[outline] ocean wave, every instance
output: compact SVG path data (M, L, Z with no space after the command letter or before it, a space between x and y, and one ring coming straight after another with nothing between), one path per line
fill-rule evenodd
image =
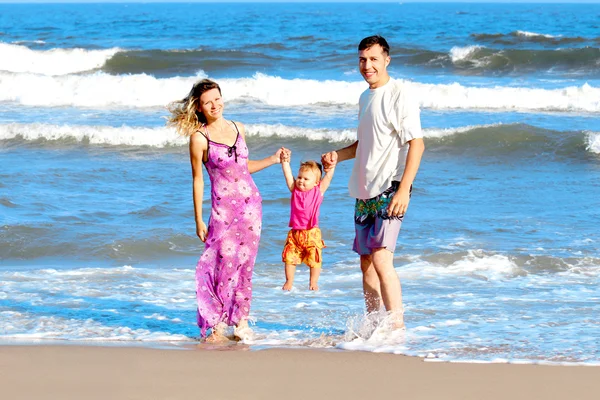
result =
M579 159L583 156L597 153L598 149L597 137L595 133L587 132L563 132L541 128L525 124L518 123L514 124L495 124L462 128L432 137L428 141L428 151L449 154L467 154L485 157L514 157L531 158L540 157L551 158L562 157Z
M187 235L170 233L160 236L139 237L129 238L125 237L117 238L111 233L103 232L92 235L84 235L79 232L80 227L79 222L75 221L67 224L63 221L33 225L21 224L17 220L15 224L0 226L0 252L5 260L13 259L28 260L50 257L65 257L71 259L82 259L113 260L127 262L132 261L153 260L181 256L193 256L199 253L201 247L196 237ZM147 215L137 215L140 220L154 218Z
M483 34L471 34L472 38L479 42L482 42L505 45L517 45L525 43L535 43L545 45L562 45L569 44L590 42L594 40L578 36L572 37L565 37L561 35L556 35L518 30L505 34L501 33L493 34L481 33Z
M100 72L88 75L46 76L28 74L0 73L0 102L14 103L22 105L46 107L64 106L106 108L132 107L137 108L163 107L170 102L184 97L193 83L206 75L201 72L196 77L184 77L158 78L144 74L115 76ZM587 84L556 89L538 89L522 87L470 87L459 84L429 84L410 82L421 107L437 109L468 109L537 111L600 112L600 89ZM363 81L350 82L329 80L321 81L309 79L287 79L258 73L248 78L218 79L226 100L253 103L260 102L270 106L341 105L356 105L359 97L366 87Z
M600 73L600 49L595 47L571 48L564 48L549 50L542 49L538 50L524 49L494 49L483 46L476 45L463 47L453 47L450 51L448 57L454 67L460 70L485 73L507 73L550 72L555 73L560 72L571 75L581 74ZM447 65L443 56L437 56L435 60L443 65Z
M442 68L446 70L451 67L456 73L485 74L528 73L561 71L568 74L599 73L600 51L592 41L589 46L574 48L533 49L513 48L490 48L482 45L456 46L446 53L422 48L398 48L393 50L392 55L395 64L407 66L420 66L435 69ZM247 46L242 50L184 49L180 50L123 50L111 54L115 49L107 50L106 63L94 66L109 74L147 74L161 77L192 74L199 70L210 72L219 71L244 71L261 70L264 65L276 63L289 69L307 68L306 60L287 59L277 54L284 49L277 49L277 43L273 44ZM564 38L548 38L541 34L521 32L510 37L551 40L558 41ZM330 56L329 62L346 65L348 61L348 54L342 53ZM263 54L265 50L275 50L270 54ZM37 73L47 73L42 69L37 69ZM495 41L505 41L502 37ZM486 40L476 40L482 43Z
M540 155L549 156L578 157L584 154L600 154L600 133L584 131L578 132L566 132L544 129L525 124L489 124L446 128L428 128L423 131L429 151L448 153L465 152L498 156L522 153L531 156ZM155 148L178 147L187 146L187 139L177 135L173 128L157 127L152 128L123 126L117 127L80 125L26 124L0 124L0 141L12 141L18 143L34 143L39 147L63 145L67 147L77 144L131 147L145 146ZM356 129L317 129L295 126L259 124L245 124L247 137L264 138L280 137L291 141L325 141L333 143L352 142L356 137Z
M240 68L253 69L257 67L257 59L270 63L274 62L275 58L258 52L251 52L246 49L242 51L222 50L189 49L191 50L133 50L121 52L108 59L102 67L102 71L112 74L148 74L158 76L190 75L200 71L236 70Z
M30 73L51 76L58 76L99 70L111 75L144 74L161 77L194 75L197 71L217 72L230 71L235 74L264 70L265 66L276 64L281 68L293 70L305 70L313 61L285 57L281 52L287 50L277 43L250 45L238 50L198 49L148 49L144 50L113 48L98 50L78 48L54 48L47 50L32 49L24 45L0 42L0 72ZM475 75L548 72L570 74L600 74L600 50L597 45L599 39L592 40L584 47L537 48L531 49L510 47L511 44L551 41L559 46L579 42L586 44L587 38L565 38L516 30L510 34L483 34L473 35L476 42L488 45L500 44L502 48L496 49L482 45L454 46L446 53L425 48L405 47L395 48L391 53L395 65L450 70L455 73L467 73ZM329 56L329 62L347 67L349 54L343 52Z
M478 109L532 111L573 111L596 112L600 111L600 88L593 87L586 83L579 87L572 86L559 89L543 89L512 87L477 88L464 86L456 83L446 85L424 84L413 84L415 92L419 98L422 107L437 109Z
M9 44L0 42L0 71L20 73L30 73L54 76L65 75L98 69L104 65L109 59L122 50L118 48L114 48L102 50L89 50L78 48L67 49L33 50L25 46L14 44Z
M42 147L46 143L54 145L61 144L69 146L75 143L80 144L121 146L145 146L159 148L187 145L187 139L177 135L174 129L166 127L159 127L151 128L122 126L118 127L79 125L58 125L37 123L27 124L9 123L11 124L0 124L0 141L35 142ZM276 136L289 139L298 139L316 141L344 142L353 140L356 136L356 129L312 129L294 126L258 124L245 124L247 137L268 138ZM445 135L446 131L436 131L436 135Z
M504 254L491 252L480 249L472 249L464 251L432 254L410 262L403 266L400 270L403 279L414 280L442 279L452 276L464 276L477 279L500 281L507 279L514 279L527 276L552 276L575 280L600 276L600 258L588 257L560 257L548 255Z
M182 146L187 144L187 140L177 135L175 131L166 127L156 128L132 127L124 126L118 127L79 125L58 125L38 123L27 124L10 123L12 124L0 124L0 140L14 140L30 142L62 142L66 144L77 143L87 143L95 145L134 146L147 146L159 148L170 146Z

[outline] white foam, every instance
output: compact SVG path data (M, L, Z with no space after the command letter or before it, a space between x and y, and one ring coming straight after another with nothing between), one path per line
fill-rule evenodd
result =
M438 128L424 129L423 131L424 137L431 138L440 138L453 135L467 132L474 129L480 129L498 127L504 125L501 123L494 124L476 125L471 125L462 127L450 128ZM453 247L458 246L462 246L465 244L464 240L451 245Z
M10 123L12 124L0 124L0 140L14 139L18 137L30 141L43 139L51 141L55 140L74 139L78 142L87 141L92 144L97 144L129 146L148 146L161 148L167 146L181 146L187 144L187 139L178 136L172 128L162 127L150 128L122 126L118 127L79 125L58 125L37 123L29 124ZM349 141L356 139L356 131L352 129L341 130L331 129L310 129L298 127L291 127L279 124L275 125L257 124L247 124L246 129L248 137L266 137L279 136L285 138L305 138L309 140L327 140L333 142ZM431 137L443 136L472 129L474 127L466 127L457 129L431 130ZM425 136L429 136L429 131L425 131Z
M436 278L442 278L445 276L466 276L478 278L483 278L487 280L503 280L508 277L509 278L526 274L526 272L517 266L511 259L504 255L499 254L489 255L484 253L480 250L469 250L467 255L449 265L439 265L424 261L418 261L405 265L398 269L399 274L405 279L412 279L416 280Z
M0 337L2 339L36 340L45 339L77 341L83 340L88 341L105 341L109 342L124 341L161 342L165 341L172 342L190 341L194 339L184 335L150 330L141 328L135 329L123 326L112 326L104 325L91 319L84 320L63 318L54 316L37 316L26 313L10 314L4 312L0 314L3 318L10 318L11 326L3 325L3 332Z
M144 74L115 76L100 72L84 75L47 76L27 73L19 74L0 72L0 101L15 102L22 105L39 106L65 106L110 108L133 107L163 107L170 102L185 97L196 80L205 76L201 74L196 77L158 79L152 76Z
M558 36L547 34L538 33L525 31L516 31L517 36L532 37L536 37L553 38L560 37L560 35Z
M453 63L457 63L466 61L470 61L472 56L476 54L479 51L484 48L483 46L471 45L472 46L462 47L454 46L450 51L450 56Z
M306 138L310 140L325 140L337 142L355 140L356 138L356 129L350 129L337 130L333 129L309 129L301 127L292 127L279 124L275 125L259 124L253 124L251 125L246 125L246 130L250 136L266 137L277 136L288 138Z
M309 295L307 290L285 295L270 283L281 278L281 269L263 265L254 281L253 319L258 318L254 337L244 343L260 347L267 346L337 348L425 357L431 361L485 363L552 363L564 365L598 365L597 330L593 319L576 317L595 315L598 296L597 281L599 260L595 258L581 259L576 270L555 274L531 274L518 281L507 279L469 279L472 270L485 277L485 269L510 271L510 262L497 257L500 267L489 266L493 253L475 252L450 265L460 270L450 277L440 265L435 270L409 265L408 270L414 269L414 277L402 280L408 290L406 299L408 331L390 330L383 312L363 316L364 305L359 277L350 285L331 284L334 277L345 274L344 263L340 262L331 268L331 274L323 274L323 291ZM42 269L0 270L0 279L4 284L0 296L5 298L4 310L0 311L0 340L14 342L60 340L94 342L181 343L195 340L198 331L194 321L196 303L192 268L142 268L133 266L71 269L48 266ZM559 314L549 316L545 303L561 298ZM464 309L457 309L452 302L458 299L468 304ZM432 271L441 279L430 279ZM334 292L341 292L335 299L329 296ZM424 261L423 266L437 267ZM458 268L462 264L479 264Z
M456 83L444 85L426 84L414 84L418 93L422 107L436 109L479 109L502 110L535 111L575 111L600 112L600 88L593 87L586 83L580 87L573 86L560 89L544 89L509 87L494 87L486 88L466 87Z
M124 126L115 127L107 126L79 125L60 125L37 123L26 124L10 123L0 125L0 140L9 140L17 138L28 141L44 140L51 141L74 139L77 143L86 142L97 145L132 146L148 146L158 148L163 148L169 146L187 146L187 139L177 135L174 129L165 126L152 128ZM356 140L356 129L313 129L277 124L273 125L263 124L246 124L247 136L264 138L277 136L288 139L306 139L312 141L324 140L335 143ZM476 129L482 129L502 126L504 124L487 124L485 125L474 125L452 128L437 128L425 129L423 133L425 138L440 138L463 133ZM600 133L594 132L587 132L587 150L595 154L600 154ZM448 249L463 248L469 244L462 239L457 239L456 243L439 245L438 247Z
M587 145L586 149L591 152L596 154L600 154L600 132L587 132Z
M0 71L5 71L23 73L31 73L54 76L57 75L64 75L97 69L103 66L109 59L122 50L118 48L114 48L103 50L88 50L80 48L67 49L35 50L29 49L28 47L15 44L9 44L0 42Z
M364 82L351 82L328 80L322 81L311 79L289 79L257 73L252 78L226 79L219 81L225 93L226 99L256 99L268 105L287 106L305 105L322 103L329 104L357 104L360 93L366 89Z
M206 76L201 70L196 77L158 78L144 74L121 75L115 76L100 72L84 75L46 76L37 74L0 72L0 102L46 107L63 106L109 108L130 107L134 108L165 107L169 102L184 98L195 81ZM521 87L468 87L457 83L447 84L428 84L411 82L412 91L423 108L443 109L506 110L533 111L569 111L600 112L600 89L587 84L559 89L540 89ZM272 106L298 106L341 105L356 106L360 95L366 88L364 82L326 81L303 79L287 79L259 74L249 78L229 79L219 79L225 101L258 102Z
M14 124L0 124L0 140L13 139L17 137L32 141L42 139L49 140L74 139L79 142L86 140L93 144L137 146L149 146L161 148L167 146L181 146L187 144L187 139L178 136L174 130L166 127L156 128L131 127L125 126L117 127L74 125L57 125L36 123L32 124Z

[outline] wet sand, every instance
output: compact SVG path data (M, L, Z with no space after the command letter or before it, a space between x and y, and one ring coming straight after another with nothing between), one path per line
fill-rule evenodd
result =
M221 347L217 346L179 350L122 347L70 346L0 346L0 391L2 399L79 399L212 399L370 399L375 398L438 399L597 399L600 394L600 367L496 364L437 363L406 356L360 352L316 350L250 350L242 345Z

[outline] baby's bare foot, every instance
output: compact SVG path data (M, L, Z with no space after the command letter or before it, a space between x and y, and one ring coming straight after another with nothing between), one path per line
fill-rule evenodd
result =
M309 289L312 291L318 291L319 289L318 285L316 283L314 284L311 283L309 286Z
M293 282L286 281L282 288L282 290L288 291L292 291L291 290L293 286Z

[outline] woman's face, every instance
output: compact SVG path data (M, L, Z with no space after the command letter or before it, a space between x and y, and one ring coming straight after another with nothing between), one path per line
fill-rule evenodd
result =
M203 93L200 97L199 111L202 112L205 117L209 123L222 117L224 106L219 90L216 88L207 91Z

